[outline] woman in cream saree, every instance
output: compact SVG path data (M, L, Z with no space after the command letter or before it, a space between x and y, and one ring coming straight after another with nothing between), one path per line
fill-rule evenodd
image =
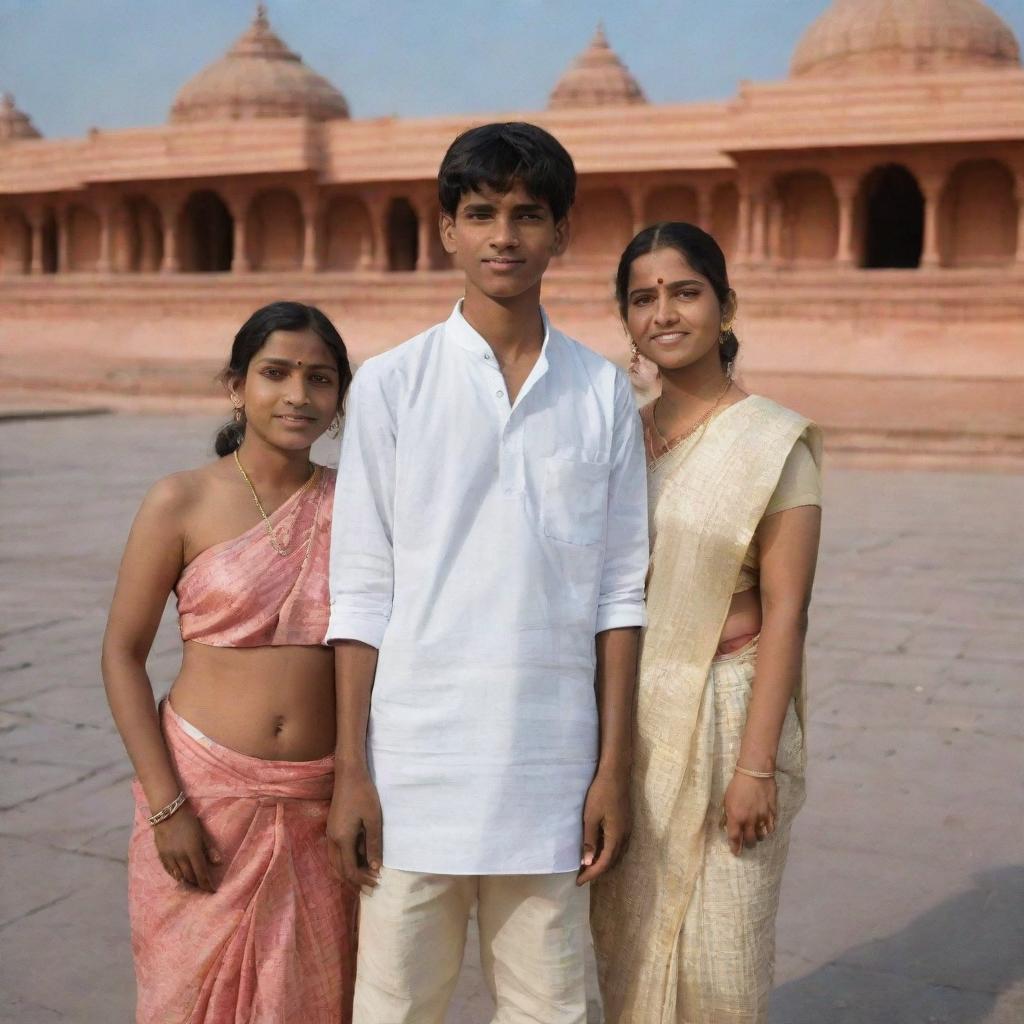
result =
M652 551L647 597L649 621L642 640L636 717L632 839L621 864L593 887L592 922L607 1024L764 1024L772 981L775 915L792 820L804 799L803 641L820 525L820 433L808 420L760 396L744 395L729 377L738 344L730 326L736 307L721 251L712 238L689 224L660 224L641 232L622 255L617 282L620 309L638 353L659 365L663 395L642 410L649 461Z

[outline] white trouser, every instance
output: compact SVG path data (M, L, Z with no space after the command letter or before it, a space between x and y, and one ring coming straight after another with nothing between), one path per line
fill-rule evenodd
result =
M576 872L541 875L461 876L422 874L382 868L379 887L361 897L359 945L353 1024L441 1024L458 978L471 908L476 902L483 972L497 1008L491 1024L586 1024L584 957L586 932L584 891L576 885Z

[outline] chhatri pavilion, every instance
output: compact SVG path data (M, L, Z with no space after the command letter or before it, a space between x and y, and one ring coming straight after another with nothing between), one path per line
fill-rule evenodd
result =
M616 257L636 229L659 219L688 219L711 230L728 254L740 303L741 372L748 385L815 415L847 450L1014 464L1024 456L1024 74L1013 31L981 0L834 0L799 40L786 81L741 85L735 97L719 102L652 104L601 31L555 83L546 109L467 116L358 119L330 78L309 68L273 30L264 7L228 52L179 88L163 126L90 132L83 138L44 139L9 94L0 99L0 369L8 387L74 390L83 394L172 398L208 393L236 325L259 303L286 296L316 302L335 317L357 360L396 343L446 315L460 282L438 242L435 173L444 150L458 131L487 120L529 119L551 130L569 149L581 174L571 247L546 279L545 304L564 329L623 363L627 351L610 292Z

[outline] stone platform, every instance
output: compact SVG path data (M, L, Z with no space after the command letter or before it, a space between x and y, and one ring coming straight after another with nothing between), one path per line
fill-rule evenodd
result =
M810 635L810 779L808 803L797 822L779 924L778 979L771 1024L1018 1024L1024 1017L1024 796L1019 782L1024 739L1024 555L1020 525L1024 475L865 470L831 466L826 479L825 532ZM139 499L153 478L206 459L217 419L180 415L119 415L0 422L0 573L0 864L0 1020L12 1024L125 1024L132 1019L133 987L126 912L125 853L130 815L129 768L106 708L98 669L99 643L120 550ZM448 1024L481 1024L489 1019L489 1001L471 948ZM179 644L170 614L158 634L150 664L156 687L165 689L177 669Z

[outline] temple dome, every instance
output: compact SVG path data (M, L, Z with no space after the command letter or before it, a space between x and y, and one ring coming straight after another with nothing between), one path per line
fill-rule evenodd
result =
M197 74L181 88L172 106L171 121L176 122L304 116L319 121L349 117L346 99L330 82L307 67L270 28L264 4L259 4L253 23L225 55Z
M603 28L599 25L588 47L562 76L551 93L548 104L549 109L628 105L646 103L646 99L638 83L608 44Z
M32 123L30 118L16 107L13 96L4 92L0 97L0 143L23 139L32 139L41 137L39 132Z
M980 0L838 0L811 25L796 48L791 67L792 76L833 77L924 71L939 71L1020 66L1020 50L1016 37L1004 21Z

